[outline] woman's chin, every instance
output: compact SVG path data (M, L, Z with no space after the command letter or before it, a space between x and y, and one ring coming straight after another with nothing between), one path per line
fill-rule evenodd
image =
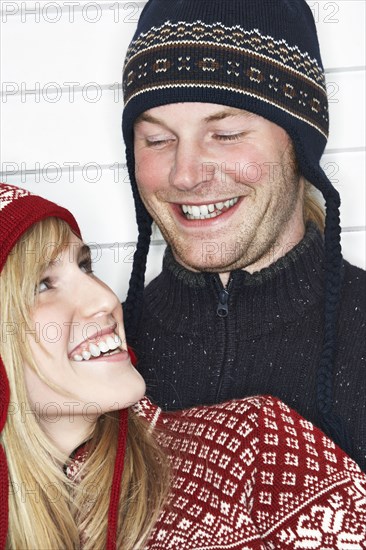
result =
M109 410L119 410L127 408L135 404L139 401L145 396L146 390L146 385L144 380L136 370L136 378L129 384L128 388L124 387L123 389L112 406Z

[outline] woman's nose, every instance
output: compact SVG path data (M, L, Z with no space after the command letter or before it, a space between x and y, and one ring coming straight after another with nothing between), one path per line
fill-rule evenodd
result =
M190 191L194 190L211 179L213 174L212 170L207 170L207 166L213 163L209 163L202 147L197 143L192 140L187 139L179 141L176 148L174 157L169 176L169 181L170 185L181 191Z
M93 275L87 274L86 272L79 282L79 288L76 296L79 312L82 317L86 319L100 317L111 314L119 304L119 300L112 290L103 282Z

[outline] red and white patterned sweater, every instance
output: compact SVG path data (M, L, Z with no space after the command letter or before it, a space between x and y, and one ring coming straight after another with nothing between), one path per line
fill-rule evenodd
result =
M147 547L151 550L285 549L366 549L366 476L359 470L358 466L317 429L280 401L271 397L253 397L209 407L198 407L176 413L162 413L145 398L134 408L152 423L164 428L158 437L161 444L171 458L174 476L172 489L168 503L151 534Z
M147 419L150 424L159 427L158 439L170 458L173 470L173 482L168 502L152 531L146 548L150 550L230 550L279 549L358 550L366 549L366 478L357 465L316 428L279 400L271 397L251 397L208 407L198 407L174 413L164 413L145 398L133 407L136 412Z

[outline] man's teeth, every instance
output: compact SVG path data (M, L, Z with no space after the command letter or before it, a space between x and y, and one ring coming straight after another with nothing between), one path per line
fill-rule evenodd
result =
M121 346L122 342L118 335L114 334L113 336L108 336L106 340L98 343L90 343L87 348L80 353L72 355L72 360L80 362L84 360L88 361L89 359L99 357L103 353L112 352Z
M187 219L191 220L198 219L208 219L216 217L220 215L225 211L226 211L237 203L240 197L235 198L231 199L224 202L215 203L203 205L182 205L182 210L185 215Z

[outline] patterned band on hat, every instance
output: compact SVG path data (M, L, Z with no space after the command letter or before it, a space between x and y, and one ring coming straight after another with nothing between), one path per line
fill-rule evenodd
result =
M76 221L72 214L66 209L50 201L39 196L35 195L27 190L8 184L0 183L0 239L1 243L0 252L0 272L2 271L9 253L22 234L35 223L43 219L50 217L57 217L62 219L68 223L72 230L76 235L80 236L80 230Z
M29 196L32 194L24 189L5 184L1 184L0 191L0 211L2 210L11 203L16 200L22 197Z
M324 74L322 67L306 52L300 50L298 46L291 46L283 39L277 40L272 37L261 33L258 29L246 30L239 25L227 26L219 22L208 24L198 20L192 23L181 21L174 23L168 21L141 34L131 43L127 53L124 70L124 86L125 108L132 99L142 95L170 89L194 89L208 92L212 98L217 94L217 103L220 103L220 93L234 94L236 103L240 102L240 96L261 101L281 110L316 129L323 137L328 138L328 106Z

